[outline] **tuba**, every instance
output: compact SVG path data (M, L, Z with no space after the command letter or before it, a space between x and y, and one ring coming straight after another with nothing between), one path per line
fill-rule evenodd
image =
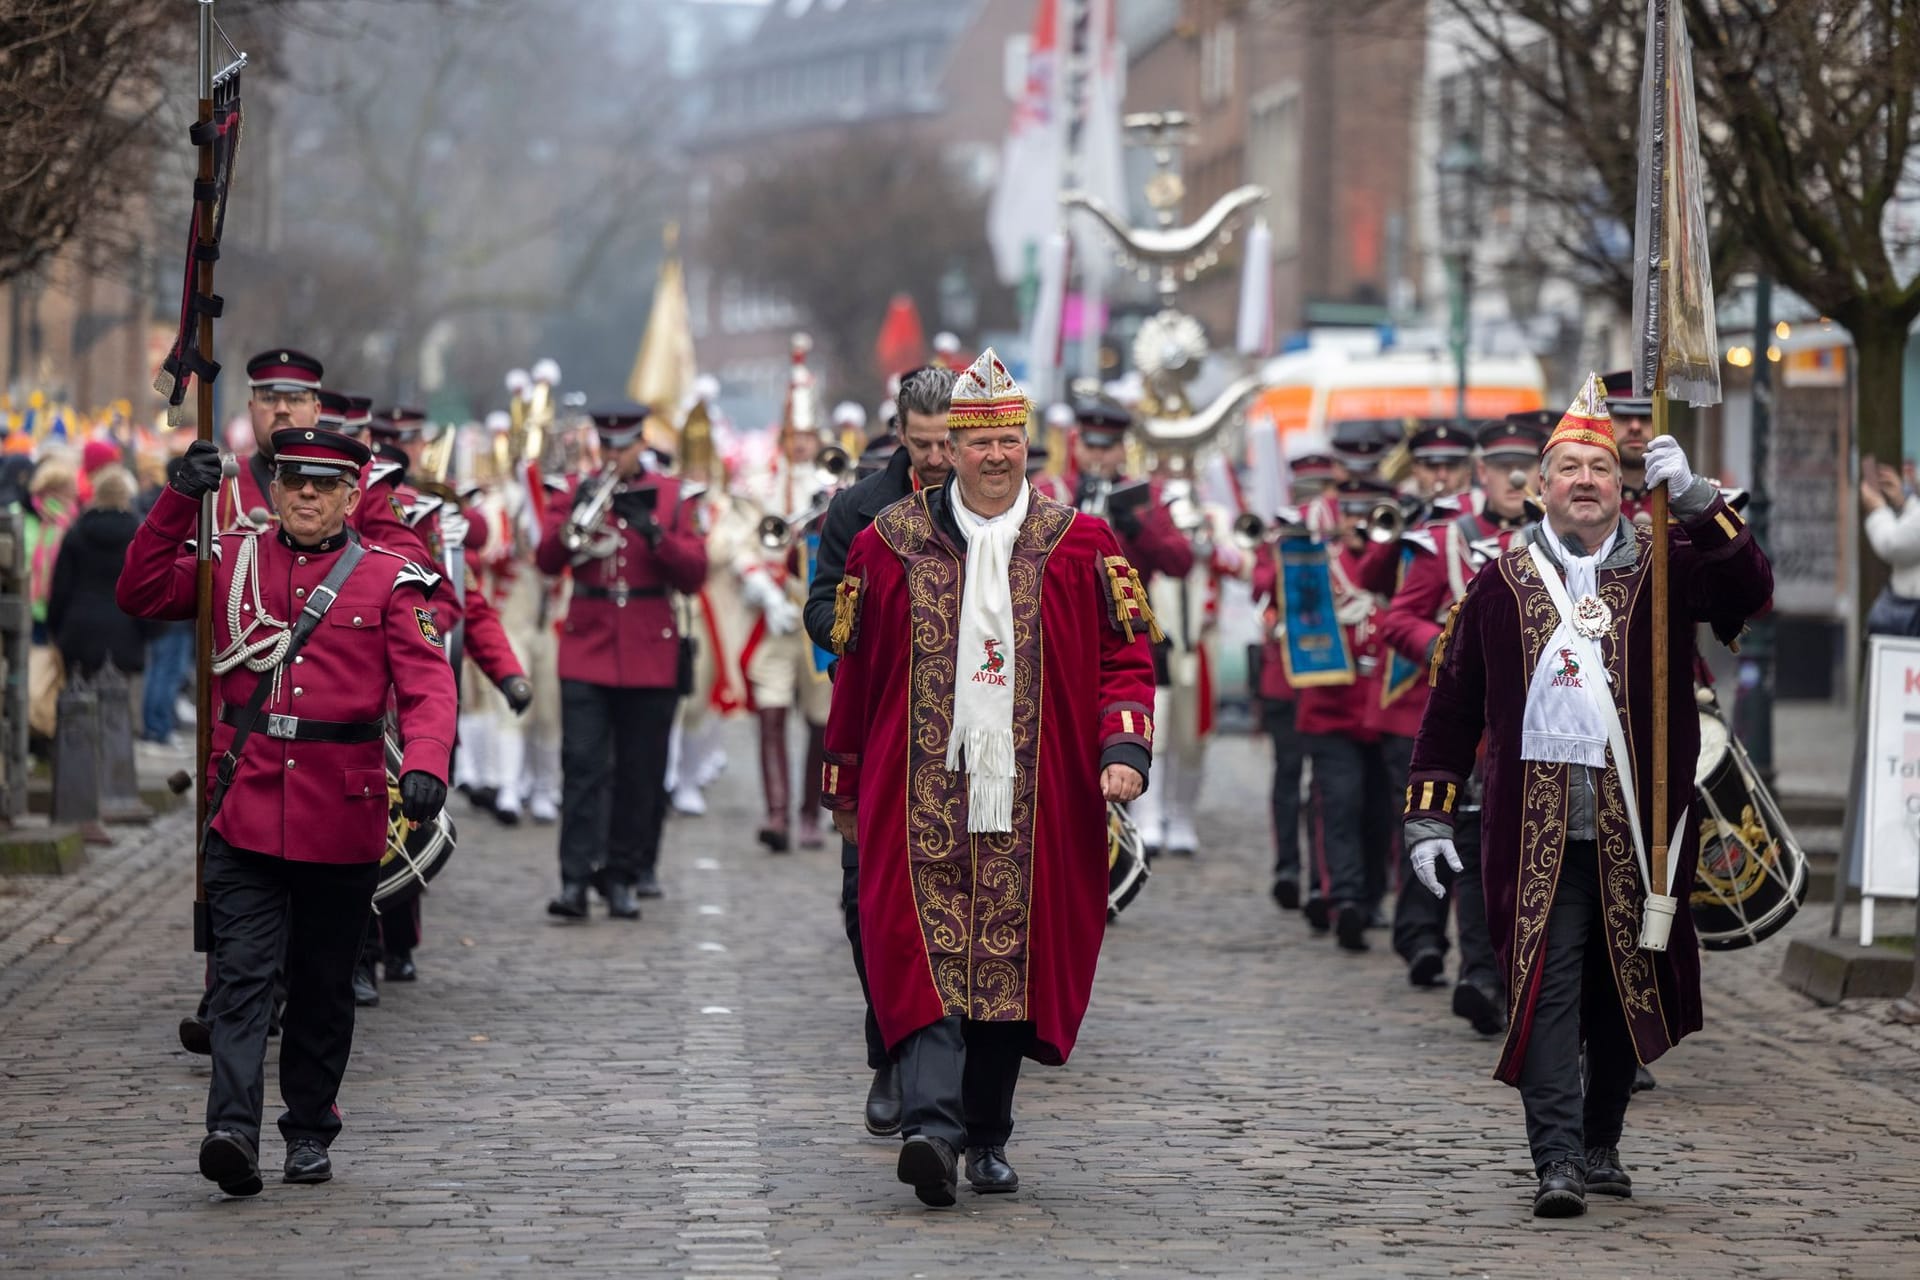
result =
M562 529L561 538L566 550L577 560L607 558L618 549L621 539L618 529L609 526L614 492L618 482L615 464L607 463L593 476L581 482L581 490L587 495L577 500Z

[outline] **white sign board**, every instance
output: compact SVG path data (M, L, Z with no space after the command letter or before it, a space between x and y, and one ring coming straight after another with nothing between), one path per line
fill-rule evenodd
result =
M1862 805L1862 945L1872 942L1874 898L1913 899L1920 890L1920 639L1874 635L1870 641L1867 690L1868 731Z

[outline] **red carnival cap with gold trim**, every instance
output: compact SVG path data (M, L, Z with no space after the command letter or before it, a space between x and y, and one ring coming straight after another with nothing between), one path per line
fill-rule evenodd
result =
M1030 411L1029 400L991 348L987 348L956 381L953 388L948 423L950 430L986 427L1026 427Z
M324 476L358 472L371 459L371 452L366 444L339 432L315 427L310 429L288 428L272 433L273 462L275 469L291 469L300 474Z
M1603 448L1618 458L1618 447L1612 422L1608 412L1605 388L1599 374L1590 372L1579 392L1553 431L1543 452L1548 452L1561 443L1579 443Z

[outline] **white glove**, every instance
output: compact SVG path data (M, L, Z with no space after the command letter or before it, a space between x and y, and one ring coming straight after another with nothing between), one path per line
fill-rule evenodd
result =
M439 521L443 542L446 547L464 547L471 523L464 514L447 507L440 512Z
M799 626L799 609L764 571L754 570L742 578L742 596L750 606L761 612L770 632L781 636L792 634Z
M1667 485L1670 497L1679 497L1693 485L1695 478L1682 448L1672 435L1660 435L1649 442L1644 456L1646 486L1649 491L1663 483Z
M1440 857L1444 856L1448 865L1456 873L1463 871L1463 865L1451 838L1429 838L1418 841L1410 851L1409 858L1417 879L1437 897L1444 898L1445 890L1436 873L1435 866Z

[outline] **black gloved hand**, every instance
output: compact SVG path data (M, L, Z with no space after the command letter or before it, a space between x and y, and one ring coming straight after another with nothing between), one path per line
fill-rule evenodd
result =
M511 676L499 686L511 709L517 715L523 714L529 707L533 696L530 683L525 676Z
M173 477L169 482L176 491L191 499L197 500L217 490L222 477L222 465L219 447L210 441L196 440L189 445Z
M400 796L402 817L411 823L422 823L430 820L443 809L447 791L446 783L421 770L411 770L400 778Z

